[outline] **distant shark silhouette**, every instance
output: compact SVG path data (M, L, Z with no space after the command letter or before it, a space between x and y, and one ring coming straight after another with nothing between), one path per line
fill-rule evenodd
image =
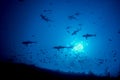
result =
M49 18L44 15L41 14L40 16L43 20L47 22L51 21Z
M23 41L22 44L26 46L29 46L27 45L35 43L37 42L29 41Z
M96 34L84 34L83 37L86 37L84 38L88 39L88 37L96 37Z
M79 29L78 29L74 31L73 31L72 35L76 35L80 30L81 32L81 28Z
M61 49L68 48L72 48L74 46L65 47L67 46L54 46L53 48L58 50L59 51Z

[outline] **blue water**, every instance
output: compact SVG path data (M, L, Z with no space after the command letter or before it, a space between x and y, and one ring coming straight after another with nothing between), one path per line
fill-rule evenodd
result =
M4 61L11 61L15 63L21 63L33 65L39 68L43 68L55 71L65 72L70 73L70 72L75 73L82 73L88 75L92 73L98 76L107 76L109 75L113 77L120 75L120 0L1 0L0 3L0 53L0 59ZM88 34L93 35L87 38L82 35L86 35Z

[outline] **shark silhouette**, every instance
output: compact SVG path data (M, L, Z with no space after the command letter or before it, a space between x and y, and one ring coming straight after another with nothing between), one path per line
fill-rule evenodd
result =
M49 18L44 15L41 14L40 16L43 20L47 22L51 21Z
M86 37L84 38L88 39L88 37L96 37L96 34L84 34L83 37Z
M81 32L81 28L76 30L72 33L72 35L76 35L80 30Z
M23 41L22 44L26 46L29 46L27 45L35 43L37 42L29 41Z
M61 49L68 48L72 48L74 46L68 46L70 47L64 46L54 46L53 48L58 50L59 51Z

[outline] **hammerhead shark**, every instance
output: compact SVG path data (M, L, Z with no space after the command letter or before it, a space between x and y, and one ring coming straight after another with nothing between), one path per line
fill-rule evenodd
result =
M84 38L88 39L88 37L96 37L96 34L84 34L83 37L86 37Z

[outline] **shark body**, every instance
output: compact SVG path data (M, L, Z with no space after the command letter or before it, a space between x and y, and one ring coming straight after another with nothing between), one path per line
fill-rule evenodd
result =
M90 37L96 37L96 34L84 34L83 37L85 37L87 39Z
M23 41L22 44L26 46L29 46L27 45L35 43L37 42L29 41Z

